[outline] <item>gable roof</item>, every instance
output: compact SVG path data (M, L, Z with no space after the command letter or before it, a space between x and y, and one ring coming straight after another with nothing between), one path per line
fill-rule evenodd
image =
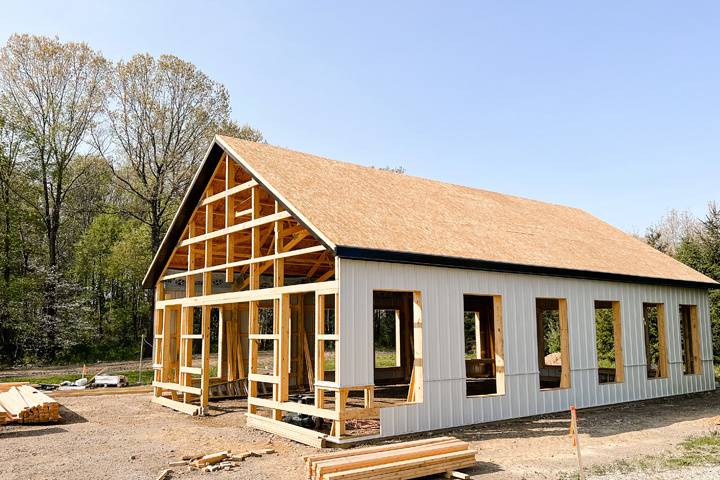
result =
M151 286L159 277L191 214L198 202L223 149L246 168L254 178L277 196L279 201L339 257L503 271L712 288L717 282L582 210L337 161L269 145L218 136L197 174L162 244L146 276L144 286Z

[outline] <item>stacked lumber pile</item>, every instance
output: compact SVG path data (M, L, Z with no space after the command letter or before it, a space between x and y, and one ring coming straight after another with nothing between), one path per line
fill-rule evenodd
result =
M43 393L28 385L22 385L16 386L12 385L0 394L0 423L16 422L19 423L36 423L55 422L60 419L59 410L59 404L53 399Z
M358 479L391 480L409 479L443 473L450 475L456 470L471 467L476 464L475 456L477 452L471 449L468 443L452 437L435 438L343 451L305 456L306 477L312 480L353 480Z
M230 450L195 456L190 455L182 457L182 460L170 462L168 466L173 467L179 467L186 466L188 471L201 470L205 472L226 471L233 471L236 466L241 462L250 457L258 457L268 454L275 453L275 449L268 448L248 451L234 454ZM158 478L162 478L163 474L167 475L173 472L171 470L164 470Z

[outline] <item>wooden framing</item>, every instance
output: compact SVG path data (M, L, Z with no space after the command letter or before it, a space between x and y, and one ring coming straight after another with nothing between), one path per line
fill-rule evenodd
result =
M504 334L502 302L502 295L464 294L463 299L465 313L473 312L474 328L475 359L465 361L466 369L466 377L471 378L470 371L480 371L481 373L472 376L487 376L495 378L495 395L503 395L505 391ZM483 302L489 301L492 311L492 329L489 323L481 321L481 313L483 303L468 310L473 305L468 305L469 300L471 304L478 301ZM468 394L468 396L482 396L483 394ZM475 299L472 297L480 297Z
M643 303L643 312L645 339L645 347L648 378L668 378L667 340L665 306L663 303ZM651 313L651 308L656 308L657 336L657 342L658 356L656 369L652 369L650 329Z
M223 155L182 236L156 285L153 402L193 415L209 414L212 382L245 381L248 398L248 423L293 438L305 438L307 443L316 444L326 437L315 432L300 434L304 429L281 422L285 412L305 413L331 421L331 435L339 440L345 433L345 422L352 419L376 417L380 414L374 406L373 386L339 387L337 364L332 378L326 378L325 361L326 344L331 343L335 353L339 351L339 303L334 256L308 229L288 212L269 190L227 155ZM289 401L291 378L297 385L306 383L303 373L307 373L307 387L315 393L315 406ZM260 371L260 342L271 342L271 374ZM311 294L314 302L314 333L305 331L305 294ZM217 318L217 374L211 378L211 324ZM260 306L273 308L271 333L261 332ZM351 390L363 390L363 408L348 408L347 399ZM167 292L166 282L185 280L183 291ZM327 313L332 311L333 332L325 331ZM199 342L200 360L196 365L193 361L194 342ZM334 396L332 408L326 408L327 392ZM271 398L264 397L266 384L271 386ZM261 415L258 409L270 410L270 418ZM420 381L414 395L422 397ZM198 278L203 286L196 290Z
M560 345L560 373L559 382L556 387L540 387L544 390L555 388L566 389L570 388L571 384L570 347L567 300L564 298L536 298L536 305L538 359L540 371L540 380L542 386L542 370L549 367L545 361L544 317L543 312L547 310L552 310L549 305L556 302L558 314Z
M700 354L700 335L698 322L697 305L679 305L679 320L681 344L682 349L683 373L687 375L698 375L702 373L702 360Z
M602 373L599 368L599 383L620 383L624 382L624 358L623 353L622 330L621 305L619 301L594 301L595 316L596 339L597 337L597 310L609 307L612 315L613 339L613 344L615 364L614 375L613 380L609 381L602 381ZM598 351L595 355L599 355Z

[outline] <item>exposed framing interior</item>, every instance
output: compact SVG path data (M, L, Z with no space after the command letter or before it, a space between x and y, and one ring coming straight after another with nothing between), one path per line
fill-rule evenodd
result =
M466 396L476 396L494 394L501 395L505 393L504 362L503 324L502 311L502 297L498 295L472 295L464 294L463 299L464 346L464 356L466 376Z
M647 371L647 378L651 379L660 378L667 378L668 374L667 342L665 308L664 303L643 303L644 343L645 347Z
M421 292L417 291L393 291L375 290L373 294L373 360L374 396L376 404L386 406L410 403L421 403L423 399L422 345L423 339ZM391 353L391 361L387 360Z
M624 369L623 356L621 310L619 301L594 301L596 351L598 366L598 383L620 383L624 381Z
M539 373L539 381L541 390L560 388L565 389L570 387L570 345L566 298L536 298L536 305L537 344Z
M700 339L697 310L697 305L679 305L679 312L681 348L684 374L689 375L697 375L702 373L702 361L700 355Z
M336 261L332 251L265 186L258 182L238 161L223 153L201 199L198 203L156 286L155 316L153 402L193 415L208 415L212 399L247 395L248 424L314 445L328 440L341 441L348 437L347 424L360 419L374 419L379 428L379 411L374 400L374 385L340 387L337 364L340 325ZM409 401L422 401L422 336L411 360ZM410 318L421 328L421 308L419 292L410 292ZM313 429L298 426L297 417L312 417Z

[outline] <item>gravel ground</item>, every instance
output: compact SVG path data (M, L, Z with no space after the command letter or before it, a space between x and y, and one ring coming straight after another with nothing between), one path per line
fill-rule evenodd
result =
M92 478L117 479L153 479L170 462L188 454L198 454L230 449L235 452L271 446L277 453L246 460L241 469L231 472L203 473L178 470L176 479L249 479L266 478L301 479L303 466L301 456L316 450L245 426L245 401L221 401L208 417L190 417L152 403L146 394L138 394L70 397L61 397L63 421L56 425L16 425L0 427L0 479L69 479ZM720 408L720 392L716 392L579 411L580 440L584 462L590 472L596 467L653 455L674 454L678 443L691 436L705 434L718 428L716 423ZM565 413L461 428L432 434L451 434L470 442L478 449L478 467L468 472L479 479L572 478L577 462L571 442L567 434L569 416ZM720 473L716 467L692 467L664 472L627 473L592 477L600 479L631 478L720 478Z

